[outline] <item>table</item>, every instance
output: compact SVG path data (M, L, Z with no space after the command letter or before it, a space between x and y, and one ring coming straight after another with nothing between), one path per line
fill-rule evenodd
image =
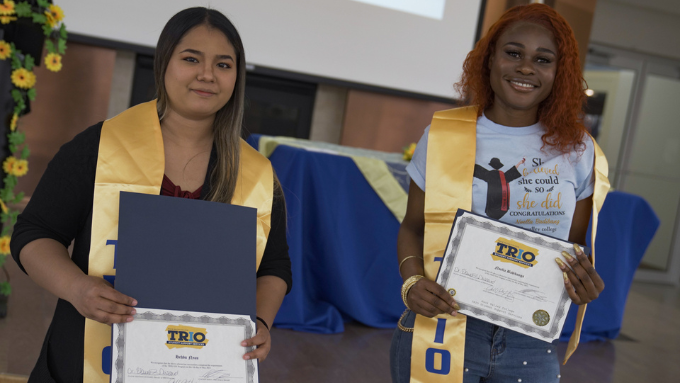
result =
M326 151L311 150L279 144L269 157L283 187L288 209L288 240L293 270L294 287L286 297L275 321L277 327L317 333L342 333L344 321L357 321L367 326L393 329L404 308L400 295L402 281L398 272L396 246L399 222L376 193L350 157ZM596 251L596 266L606 285L599 299L589 305L582 332L581 342L615 338L619 333L627 296L634 273L659 224L658 219L647 202L635 195L615 191L609 194L601 212ZM575 310L571 311L565 324L562 339L568 339L575 322ZM252 135L247 141L257 149L260 135Z
M373 327L393 328L403 309L400 294L401 283L396 258L396 240L399 222L373 190L351 158L332 154L279 145L271 155L270 159L282 185L286 199L288 218L288 241L293 273L293 288L286 297L274 323L277 327L317 333L338 333L344 331L344 321L354 320ZM250 137L250 143L257 148L257 138Z

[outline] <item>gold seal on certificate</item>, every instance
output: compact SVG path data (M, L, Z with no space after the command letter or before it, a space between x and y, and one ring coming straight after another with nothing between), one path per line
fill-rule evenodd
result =
M243 360L242 355L251 350L239 345L242 341L254 336L256 326L249 316L163 310L138 308L133 322L113 325L112 357L113 361L111 377L111 383L154 382L158 381L169 382L231 382L258 383L257 360Z
M562 272L554 261L564 250L574 255L571 243L461 210L457 213L436 281L449 292L460 306L461 313L549 342L559 338L571 301L564 287Z
M532 318L535 324L539 326L544 326L548 324L550 320L550 317L548 313L544 310L538 310L533 314Z

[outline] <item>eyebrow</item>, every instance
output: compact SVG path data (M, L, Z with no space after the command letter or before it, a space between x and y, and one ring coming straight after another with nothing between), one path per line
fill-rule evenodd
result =
M184 52L190 53L201 56L205 55L203 53L203 52L197 50L191 49L186 49L180 52L181 53L186 53ZM226 60L229 59L233 61L235 61L231 55L218 55L217 58Z
M555 56L557 56L556 53L549 49L540 47L536 49L538 52L542 52L551 54ZM519 47L523 49L527 48L523 45L524 44L514 42L510 42L505 44L506 45L511 45Z

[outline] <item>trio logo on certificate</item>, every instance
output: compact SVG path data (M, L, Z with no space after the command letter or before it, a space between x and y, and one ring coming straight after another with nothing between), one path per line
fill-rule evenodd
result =
M553 260L565 251L573 255L573 245L568 242L471 213L460 209L456 216L436 281L458 301L461 313L549 342L559 337L571 302L564 286L562 272ZM587 254L589 249L583 249Z
M177 326L169 326L166 328L167 334L167 340L166 345L169 349L174 348L185 348L183 347L198 349L205 347L208 341L206 338L207 329L203 328L199 328L179 325Z

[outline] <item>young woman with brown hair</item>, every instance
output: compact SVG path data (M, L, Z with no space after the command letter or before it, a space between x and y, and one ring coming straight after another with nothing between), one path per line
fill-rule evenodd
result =
M111 119L88 128L62 147L50 163L28 205L16 224L11 243L13 258L34 281L60 298L39 358L30 378L30 382L49 382L106 381L110 363L105 350L110 341L110 324L133 321L135 300L118 292L103 277L115 275L112 247L105 244L116 236L118 195L122 190L245 205L258 209L257 334L241 345L258 347L243 358L265 360L271 346L269 328L292 282L286 235L285 201L269 161L241 140L245 83L245 52L238 32L228 19L218 11L197 7L181 11L169 20L159 37L154 64L158 99L132 108ZM73 240L73 252L70 258L67 249Z

